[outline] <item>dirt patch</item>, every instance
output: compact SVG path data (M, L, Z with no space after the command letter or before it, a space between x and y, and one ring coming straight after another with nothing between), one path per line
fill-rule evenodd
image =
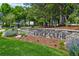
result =
M24 36L19 39L21 39L25 41L37 43L44 45L46 45L50 47L57 48L61 47L60 46L60 43L58 39L52 38L47 38L35 36L29 35L28 36Z

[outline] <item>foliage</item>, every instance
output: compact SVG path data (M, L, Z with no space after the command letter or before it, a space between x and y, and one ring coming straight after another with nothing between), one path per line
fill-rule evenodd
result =
M0 32L0 36L2 36L2 33L4 32Z
M5 22L5 24L3 25L9 26L13 25L13 24L15 21L15 15L11 13L6 14L8 15L3 16L3 22Z
M43 25L45 24L43 23L48 23L48 20L44 18L40 18L38 21L38 24Z
M2 11L4 15L10 12L11 12L11 6L7 3L2 3L1 8L1 13Z
M25 19L26 18L25 15L24 8L20 6L16 6L13 10L12 13L16 15L16 21L20 21L21 19Z
M60 43L60 49L66 50L65 49L65 47L64 40L61 40Z
M72 45L70 51L69 49L69 54L73 56L79 56L79 47L76 43L72 43L74 44Z
M78 43L74 43L73 41L73 43L70 50L68 51L70 51L70 55L77 56L79 56L79 48Z
M77 37L76 39L72 39L67 41L66 44L68 50L70 55L73 56L79 56L79 39Z
M23 31L19 31L18 35L19 34L23 36L28 34L29 33L25 34L27 33Z
M79 22L79 18L77 14L79 13L77 12L72 13L69 17L69 20L67 20L71 22L70 23L78 24Z
M53 21L56 20L57 20L56 23L60 25L64 25L66 21L67 20L71 22L72 23L78 23L79 22L78 19L79 14L78 16L79 10L78 4L68 3L67 4L63 3L56 3L58 4L50 3L51 4L47 3L37 3L39 4L35 3L28 3L30 4L24 3L25 7L19 6L12 7L12 6L7 3L2 3L1 8L0 6L0 10L3 14L3 17L0 18L3 19L3 23L5 18L7 24L7 21L9 23L7 19L6 20L7 17L10 18L10 15L12 17L12 15L16 15L13 17L15 21L14 20L15 24L17 22L18 23L23 20L24 20L23 24L24 22L26 26L26 22L30 21L34 21L35 23L35 25L39 25L40 27L41 23L43 26L43 24L47 24L49 26L54 24ZM29 7L26 6L29 5ZM12 18L10 19L12 20Z

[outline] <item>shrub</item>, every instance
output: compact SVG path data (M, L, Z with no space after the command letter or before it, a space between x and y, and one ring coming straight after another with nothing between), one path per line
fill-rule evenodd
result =
M0 32L0 36L1 36L3 32Z
M69 51L69 54L73 56L79 56L79 33L73 33L69 35L66 37L66 46Z
M13 29L8 29L10 30L5 30L7 31L3 32L2 36L6 37L9 36L13 36L17 35L17 30Z
M65 47L64 40L61 40L60 43L60 49L63 49L64 51Z
M25 32L21 31L18 33L23 36L23 35L27 35Z
M79 41L79 40L73 40L70 47L69 48L69 54L73 56L79 56L79 43L76 41Z

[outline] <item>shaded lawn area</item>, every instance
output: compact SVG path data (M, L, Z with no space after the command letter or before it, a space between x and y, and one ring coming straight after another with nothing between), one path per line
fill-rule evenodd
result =
M0 37L0 56L59 56L68 55L68 52L58 49L52 48L50 48L46 46L41 45L34 43L25 42L17 40L14 40L10 38L10 39Z

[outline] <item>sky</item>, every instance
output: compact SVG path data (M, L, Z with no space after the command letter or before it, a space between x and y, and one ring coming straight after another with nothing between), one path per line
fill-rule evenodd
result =
M23 3L7 3L9 4L13 7L18 6L24 6ZM2 4L1 2L0 5Z
M19 6L24 6L23 3L9 3L12 7Z

